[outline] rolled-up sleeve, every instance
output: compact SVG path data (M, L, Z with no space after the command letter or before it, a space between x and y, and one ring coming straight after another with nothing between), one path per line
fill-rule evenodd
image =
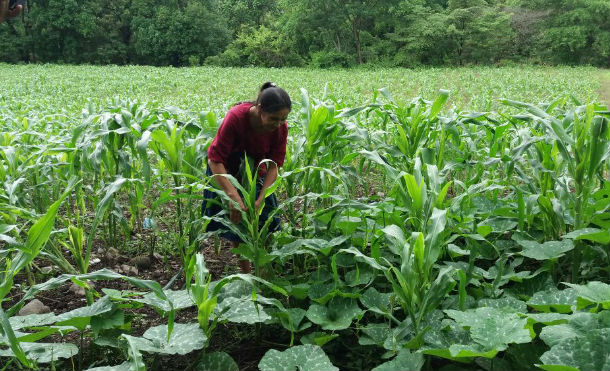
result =
M221 163L226 165L230 154L233 152L234 143L236 138L236 116L231 112L229 112L219 128L216 136L208 149L208 159L214 162Z

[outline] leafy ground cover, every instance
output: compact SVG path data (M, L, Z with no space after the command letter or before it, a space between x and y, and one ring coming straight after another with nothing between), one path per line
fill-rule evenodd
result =
M464 89L451 93L421 79L420 89L434 89L419 97L401 89L368 87L365 97L354 82L350 89L298 89L289 85L295 104L291 117L286 161L273 192L279 193L282 230L269 239L251 208L240 225L226 224L245 241L238 251L252 261L256 275L238 274L232 254L215 235L202 232L210 219L199 215L203 190L213 186L205 175L205 149L215 134L222 110L243 96L217 87L218 95L200 96L198 91L162 90L155 85L192 72L192 78L175 80L175 86L204 86L202 73L234 74L236 70L120 68L116 67L1 66L0 72L8 77L0 99L0 301L0 358L5 369L31 368L48 369L328 370L345 369L390 370L523 370L610 370L610 254L609 107L597 103L599 84L582 82L606 72L593 69L555 69L554 79L530 80L530 86L547 86L541 96L501 81L511 72L515 85L521 79L516 70L492 69L428 70L455 74L463 85L473 76L472 97L484 96L491 83L505 84L497 91L516 94L490 97L489 108L476 110L478 99L465 100ZM276 77L287 71L247 70L250 81ZM117 81L144 81L144 86L122 96L124 86ZM242 186L248 204L254 183L251 170ZM520 75L539 76L552 70L530 68ZM370 74L385 79L383 71L358 71L360 80ZM27 313L36 300L48 308ZM346 71L332 71L329 80Z

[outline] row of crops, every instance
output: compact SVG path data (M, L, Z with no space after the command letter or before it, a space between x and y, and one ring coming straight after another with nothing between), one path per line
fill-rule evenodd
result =
M226 324L248 325L261 341L272 339L276 343L259 359L259 370L326 370L349 369L398 370L443 369L504 370L610 370L610 250L609 112L605 106L561 98L540 106L504 99L496 112L463 112L446 106L450 94L442 89L429 101L418 97L407 103L396 102L387 89L380 89L369 103L353 107L327 92L315 98L302 89L292 117L285 165L272 191L279 194L283 228L270 242L266 226L259 231L251 172L241 187L248 210L241 225L228 224L244 241L238 252L253 262L255 274L232 274L213 281L200 247L215 236L203 232L210 219L200 216L203 190L213 186L205 175L206 152L220 121L213 112L192 113L119 98L102 109L87 105L79 116L63 113L30 120L8 110L0 110L0 300L0 358L5 368L71 368L95 370L153 369L159 357L188 357L194 370L236 370L240 367L230 355L213 345ZM92 270L91 255L96 248L129 250L132 236L147 226L181 261L185 289L175 291L154 281L121 274L109 269ZM87 306L60 313L16 315L36 295L74 282L85 289ZM166 320L139 335L130 331L131 312L150 307ZM77 362L85 347L112 352L115 362ZM41 261L50 261L63 273L40 281L35 274ZM130 290L108 289L106 282L126 281ZM196 316L178 321L180 311L196 308ZM69 333L78 334L79 341L60 341ZM170 227L157 227L161 218Z

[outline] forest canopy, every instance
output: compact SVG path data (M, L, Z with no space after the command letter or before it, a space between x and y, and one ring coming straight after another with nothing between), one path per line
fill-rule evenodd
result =
M377 0L373 1L329 0L321 2L312 0L28 0L20 17L0 25L0 62L18 63L127 64L166 66L194 66L199 65L284 67L289 66L340 67L371 65L387 67L454 66L477 64L498 65L517 63L608 66L610 54L610 3L606 0Z

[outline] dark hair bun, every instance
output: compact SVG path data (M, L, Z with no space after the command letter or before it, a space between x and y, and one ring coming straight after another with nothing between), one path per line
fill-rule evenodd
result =
M259 91L260 92L268 88L277 87L277 85L275 83L271 82L265 82L261 87Z
M279 87L273 82L265 82L261 87L256 101L253 104L260 105L263 111L269 113L276 112L285 108L291 109L291 100L287 92L283 89Z

